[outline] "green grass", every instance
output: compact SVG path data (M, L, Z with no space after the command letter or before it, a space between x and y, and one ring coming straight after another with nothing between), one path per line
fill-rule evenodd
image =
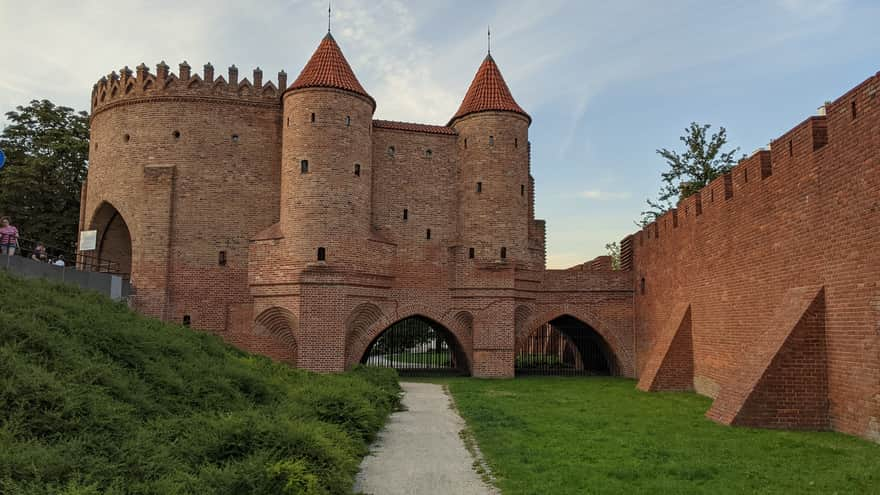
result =
M394 370L362 369L339 375L318 375L293 369L234 349L213 336L141 316L97 294L39 281L22 281L0 271L0 493L86 495L109 494L350 494L354 475L369 443L398 402L399 388Z
M389 357L392 362L397 363L440 366L450 366L451 364L449 353L429 351L427 352L405 352L394 354Z
M703 417L712 400L692 393L645 393L635 390L633 381L619 378L519 378L514 380L494 381L471 379L440 380L448 384L457 404L505 495L546 494L668 494L691 493L732 494L880 494L880 446L854 437L830 432L801 432L732 428L716 424Z

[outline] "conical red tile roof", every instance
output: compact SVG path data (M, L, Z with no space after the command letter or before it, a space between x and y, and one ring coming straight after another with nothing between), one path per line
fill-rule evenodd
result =
M504 80L498 67L491 55L487 55L476 74L458 110L450 121L449 126L457 119L472 113L484 111L508 111L522 114L531 120L530 116L517 104Z
M346 90L367 97L373 104L375 109L375 101L360 84L338 45L332 35L328 32L319 45L316 50L295 81L289 86L289 90L314 87L322 87Z

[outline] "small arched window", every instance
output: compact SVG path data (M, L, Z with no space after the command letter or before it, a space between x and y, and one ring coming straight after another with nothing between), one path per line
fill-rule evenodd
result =
M494 136L489 135L489 144L490 146L494 146Z
M354 175L359 177L361 174L361 168L360 164L355 164L354 167Z
M346 116L345 122L347 127L351 125L351 118L350 116Z
M404 208L403 211L403 220L407 220L408 218L408 209Z
M467 149L468 147L468 140L466 137L464 140L464 148Z
M427 149L425 152L425 157L427 158L431 158L433 154L433 153L431 149Z
M223 266L227 265L227 260L226 251L222 250L218 252L218 265Z
M426 239L430 240L431 238L431 229L427 229L426 232Z
M240 139L238 134L233 134L231 137L232 142L234 143L238 143Z
M189 327L191 324L191 319L190 315L187 314L183 316L182 322L184 326Z
M389 156L394 156L396 151L394 146L389 146L387 151Z
M305 174L309 172L309 164L308 160L301 160L301 174Z
M641 295L645 295L646 291L646 284L645 279L643 276L640 280L640 291Z
M312 112L310 118L310 120L313 124L316 120L316 116L314 112Z
M126 133L123 137L124 141L124 142L128 143L130 140L130 135Z
M181 135L180 131L176 130L175 129L172 133L172 135L175 140L179 139Z
M471 247L468 251L468 258L473 259L475 256L475 248Z
M502 259L506 259L507 255L507 251L506 247L501 247L500 254L500 258Z
M515 148L518 148L518 138L515 138L514 142L515 146Z
M476 185L476 191L477 193L481 193L482 191L482 182L477 182Z
M324 247L318 247L317 250L317 261L325 261L326 259L326 251Z

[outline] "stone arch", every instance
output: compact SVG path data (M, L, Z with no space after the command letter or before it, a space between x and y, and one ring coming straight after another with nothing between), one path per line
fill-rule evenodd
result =
M451 335L454 340L453 344L458 346L464 359L464 365L467 372L471 372L472 327L463 326L469 322L472 326L473 317L466 311L457 312L453 317L447 317L447 313L441 313L427 306L419 304L414 304L398 308L390 314L385 314L350 340L346 354L346 367L350 368L358 364L372 342L382 333L396 323L411 317L420 316L432 320L445 328Z
M254 332L259 335L269 335L279 342L283 344L284 348L271 351L265 353L278 360L291 365L296 365L298 347L295 335L298 331L298 321L294 314L285 308L275 306L267 309L259 314L254 321Z
M114 205L107 201L102 201L93 214L88 225L90 230L97 230L96 248L94 252L82 252L80 263L88 270L111 272L127 275L131 274L132 264L132 237L128 222Z
M515 334L518 338L523 332L523 327L527 324L529 319L532 314L532 309L525 305L520 305L515 308L514 314L514 318Z
M544 311L530 318L522 328L514 337L519 345L539 327L563 316L569 316L587 325L593 330L604 340L616 361L619 368L620 375L630 377L634 376L633 360L630 352L619 335L611 330L609 325L593 312L572 304L564 304Z

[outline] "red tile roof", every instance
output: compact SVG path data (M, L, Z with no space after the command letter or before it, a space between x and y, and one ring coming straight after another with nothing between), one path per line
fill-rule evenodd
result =
M359 82L332 35L327 33L298 77L289 87L290 90L303 88L318 87L335 88L349 91L366 97L371 100L375 109L375 101L365 90Z
M451 127L434 125L382 120L373 120L373 127L378 128L434 134L457 135L457 131Z
M491 55L487 55L477 72L458 110L450 121L449 126L457 119L472 113L484 111L508 111L522 114L531 120L530 116L516 103L497 66Z

